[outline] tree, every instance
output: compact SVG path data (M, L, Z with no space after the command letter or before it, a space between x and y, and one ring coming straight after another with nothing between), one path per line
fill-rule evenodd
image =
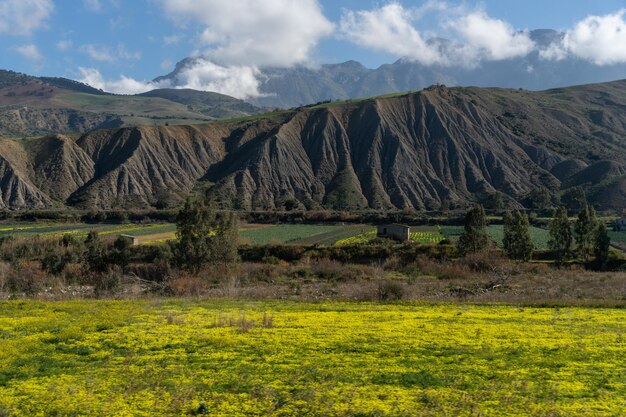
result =
M538 210L544 210L550 207L551 203L551 196L548 190L544 188L535 188L526 195L524 199L525 204L530 208Z
M489 194L484 198L483 203L484 207L488 209L497 210L502 210L505 205L504 198L502 193L498 191Z
M471 253L479 252L487 248L489 240L486 230L486 218L484 210L482 206L476 205L466 215L463 235L459 237L458 246L459 252L464 255Z
M548 245L551 250L555 251L559 265L561 265L564 259L568 257L571 252L573 239L571 227L567 211L564 207L560 207L554 212L552 221L550 225Z
M130 262L131 258L130 251L132 247L132 240L121 236L119 236L113 243L112 247L109 248L107 257L110 264L114 264L119 266L123 268L127 267Z
M607 231L606 225L602 222L598 222L595 232L594 239L594 252L595 260L597 265L600 269L604 267L608 259L610 249L610 245L611 241Z
M171 245L175 264L197 275L207 263L225 263L235 261L238 239L236 218L232 215L226 218L218 218L215 211L213 202L206 197L188 197L177 215L177 241Z
M504 237L503 244L508 256L512 259L528 261L532 258L532 254L534 250L534 245L530 234L528 217L517 210L516 210L512 216L509 212L505 216Z
M575 237L578 253L585 261L588 261L593 252L595 232L597 228L597 222L595 212L595 210L587 205L586 204L578 214L574 227Z
M580 187L574 187L569 189L563 193L560 199L562 204L566 207L571 210L579 210L583 208L587 203L586 196L584 190Z
M85 259L91 270L95 272L106 272L109 268L104 247L97 232L92 231L89 232L85 241L86 252L85 255Z
M212 261L218 263L233 263L238 261L238 243L239 239L238 224L238 217L232 212L223 216L217 221L216 232L214 237L215 245L215 249L214 256Z

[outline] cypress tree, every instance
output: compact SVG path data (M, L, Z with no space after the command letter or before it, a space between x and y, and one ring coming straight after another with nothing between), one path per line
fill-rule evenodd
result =
M611 241L607 231L606 225L602 222L598 222L597 225L594 238L594 252L595 260L597 265L600 269L604 267L608 259L610 248L610 243Z
M476 205L466 215L463 235L459 237L458 246L459 251L462 255L479 252L487 248L489 240L486 229L486 218L484 210L482 206Z
M205 197L190 198L186 200L177 217L177 242L171 244L175 264L184 269L196 274L206 265L210 263L228 263L237 261L238 233L237 218L232 214L218 218L212 201Z
M215 250L215 255L213 261L217 263L235 263L238 259L238 243L239 239L238 226L238 217L232 212L223 216L217 223L216 232L214 237L216 245Z
M559 265L569 256L571 252L573 239L571 227L567 212L567 210L563 207L559 207L553 215L553 219L550 225L548 246L551 250L555 251Z
M532 258L532 254L534 250L534 245L530 234L528 217L517 210L516 210L512 216L508 219L509 225L505 229L505 249L508 256L512 259L524 261L528 261Z
M513 215L508 210L503 216L503 247L506 253L509 254L513 251L513 243L514 237L513 239L514 220Z
M575 239L579 256L587 262L593 252L594 244L595 232L597 228L597 223L595 211L592 207L585 205L582 210L578 214L574 227Z
M98 272L106 272L108 268L107 260L105 254L105 249L97 232L93 231L90 231L87 236L85 243L86 252L85 253L85 259L91 271Z

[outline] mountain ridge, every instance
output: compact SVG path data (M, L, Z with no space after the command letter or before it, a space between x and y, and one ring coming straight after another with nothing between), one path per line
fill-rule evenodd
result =
M505 89L455 88L436 86L421 91L338 103L326 103L235 121L214 122L198 125L124 127L90 132L74 137L54 135L25 142L0 140L0 206L13 209L67 206L102 209L176 205L193 189L204 189L216 197L222 207L240 209L277 209L287 204L307 209L437 210L476 202L500 192L508 207L522 207L531 191L542 190L552 197L580 186L587 191L591 202L604 209L618 209L626 197L626 81L534 92Z
M435 65L424 65L406 58L399 59L395 62L381 65L376 68L368 68L355 61L324 65L314 68L299 66L291 68L259 68L259 96L247 98L248 102L265 107L291 108L327 100L341 100L375 96L397 92L419 90L435 84L444 84L450 86L474 86L483 87L522 88L537 91L568 86L611 81L626 78L626 65L610 65L600 66L575 58L565 58L561 60L547 60L539 53L563 38L564 33L549 29L539 29L529 32L530 38L538 47L526 56L496 61L484 61L475 63L461 62L449 66ZM205 57L189 57L178 62L173 71L153 81L177 87L185 84L185 78L182 73L202 60L211 60ZM436 42L445 47L446 39L440 39Z
M137 95L117 95L108 93L79 82L63 78L45 77L35 77L10 71L0 70L0 137L30 137L58 133L69 134L101 129L136 125L175 124L190 124L225 118L243 117L261 113L264 109L235 98L216 93L188 90L159 89Z

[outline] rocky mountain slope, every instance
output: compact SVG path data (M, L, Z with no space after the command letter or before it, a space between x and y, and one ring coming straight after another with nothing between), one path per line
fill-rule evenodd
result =
M141 125L185 124L206 122L216 119L242 117L262 113L263 109L231 97L215 93L187 90L156 90L139 95L129 96L112 95L78 82L62 78L34 77L9 71L0 71L0 137L29 137L52 133L79 133L97 129Z
M591 200L601 208L622 208L626 197L626 81L533 93L518 90L434 87L415 93L307 107L238 122L219 122L190 126L154 126L100 130L73 137L56 135L29 141L0 141L0 205L4 208L49 207L59 205L105 208L176 204L191 189L205 189L217 196L222 205L241 209L282 207L285 203L311 209L323 207L339 209L439 209L470 201L478 201L499 191L510 206L521 205L530 191L544 190L554 197L576 186L586 189Z
M376 96L390 93L422 89L434 84L440 83L450 86L469 86L519 88L538 90L563 86L595 83L626 78L626 65L611 65L599 66L583 60L572 58L554 61L544 59L536 51L525 57L480 63L476 66L458 65L450 66L424 65L404 59L372 69L366 67L355 61L326 65L316 68L297 67L293 68L260 68L263 75L259 77L261 97L249 99L251 103L263 106L289 108L322 101ZM564 34L553 30L534 30L529 35L539 50L547 48ZM186 83L179 75L201 58L187 58L177 64L174 71L155 80L170 83L174 86Z

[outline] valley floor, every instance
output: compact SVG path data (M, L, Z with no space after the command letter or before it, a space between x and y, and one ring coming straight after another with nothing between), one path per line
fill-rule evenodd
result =
M447 304L304 303L157 299L116 301L79 300L59 302L18 301L0 302L0 416L46 416L50 415L183 416L202 414L214 416L519 416L622 417L626 398L626 343L626 311L619 309L517 307L502 305Z

